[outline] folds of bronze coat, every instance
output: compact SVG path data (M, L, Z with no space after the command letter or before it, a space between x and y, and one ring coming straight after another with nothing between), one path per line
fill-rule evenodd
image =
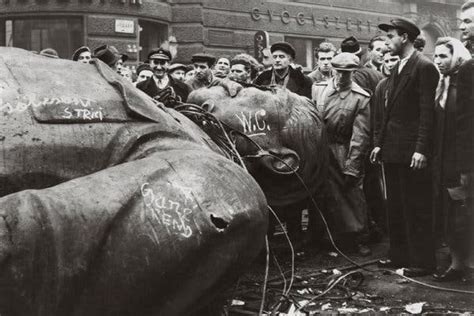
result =
M191 121L173 110L162 107L99 61L94 66L39 56L19 49L1 48L0 60L1 76L0 134L0 314L5 315L173 315L189 314L208 303L239 275L244 267L252 261L263 245L267 218L265 197L255 181L240 167L224 157L219 147Z

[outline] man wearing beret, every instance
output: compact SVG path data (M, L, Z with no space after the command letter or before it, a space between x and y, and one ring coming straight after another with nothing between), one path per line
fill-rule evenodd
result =
M362 241L362 234L367 228L367 209L362 188L362 182L364 174L364 163L369 144L370 114L369 100L371 95L363 89L352 80L352 73L359 68L359 58L351 53L341 53L332 59L331 64L336 73L334 77L325 82L315 83L313 87L313 99L316 105L316 109L324 120L331 150L330 154L329 175L326 188L324 203L332 230L337 233L338 240L344 245L351 248L363 256L369 255L371 251ZM311 220L310 231L313 223Z
M73 53L72 59L73 61L77 61L83 63L89 64L91 61L92 57L92 53L89 47L85 46L83 46L79 48Z
M290 65L295 58L296 52L292 45L286 42L277 42L271 46L270 50L272 54L273 61L273 65L272 69L267 70L260 74L254 82L256 85L269 86L278 86L286 88L293 92L306 97L311 98L311 92L312 80L300 71L295 69Z
M214 56L204 53L199 53L192 56L191 61L194 67L194 77L191 79L185 82L194 90L205 87L208 87L216 84L216 79L218 82L218 79L213 77L212 68L215 63L216 59Z
M436 265L434 247L432 203L432 174L430 169L433 135L433 124L435 104L435 93L439 78L439 74L434 64L422 54L415 50L413 42L420 33L419 28L410 20L402 18L395 18L388 24L380 24L379 28L387 33L390 49L394 55L399 55L401 59L390 75L389 79L383 122L380 127L380 132L376 131L377 138L370 158L372 162L383 161L386 179L388 219L390 244L389 259L381 261L379 264L386 267L405 267L404 274L410 277L422 276L432 273Z
M159 48L151 51L148 55L148 59L153 70L153 76L147 80L137 84L137 87L152 97L163 103L166 107L172 107L179 102L186 102L191 89L189 86L182 82L176 80L169 76L167 72L172 58L171 54L167 49Z

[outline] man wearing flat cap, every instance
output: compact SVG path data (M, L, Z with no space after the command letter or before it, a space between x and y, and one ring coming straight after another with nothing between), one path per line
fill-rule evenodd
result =
M149 60L150 66L153 70L153 76L147 80L137 84L137 87L153 98L161 102L168 107L172 107L181 102L186 102L191 89L189 86L184 83L174 79L167 74L172 56L168 50L161 48L150 51L147 58Z
M203 53L199 53L193 55L191 59L194 69L194 77L186 82L193 90L214 85L215 85L219 78L214 78L212 72L212 68L215 63L216 59L215 57L209 54Z
M384 260L378 263L385 267L405 267L404 274L410 277L422 276L432 273L436 265L434 248L432 202L432 174L430 169L433 137L433 123L435 104L435 93L439 78L439 74L434 64L414 48L414 41L420 33L419 29L411 20L396 17L386 24L380 24L379 28L387 33L392 54L400 56L400 61L390 74L386 96L383 122L380 126L380 131L376 131L377 138L370 158L374 162L383 161L385 171L390 247L388 260Z
M369 104L370 94L363 89L352 80L352 73L359 68L359 58L351 53L341 53L332 59L331 64L336 73L334 77L325 82L315 83L313 87L313 99L319 112L325 123L330 149L330 176L327 181L324 203L331 226L331 230L335 232L339 243L351 248L361 255L370 255L370 249L362 243L361 233L367 229L367 210L362 187L362 181L364 174L364 159L368 150L369 140L370 110Z
M291 64L295 58L296 52L292 45L286 42L277 42L271 46L270 50L272 54L273 61L273 65L272 69L267 70L261 73L254 82L256 85L269 86L277 86L286 88L293 92L306 97L311 98L311 92L312 80L300 71L293 68Z

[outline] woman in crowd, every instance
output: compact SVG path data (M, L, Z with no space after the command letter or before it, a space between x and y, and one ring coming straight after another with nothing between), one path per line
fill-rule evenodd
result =
M435 117L436 128L435 129L433 169L434 181L435 214L437 221L436 229L443 235L446 230L451 256L451 263L447 270L433 275L436 281L449 281L460 280L463 276L466 268L465 261L467 259L468 239L466 235L469 223L466 219L465 208L461 207L461 201L457 201L460 197L454 188L459 187L459 175L456 164L456 97L457 91L456 82L458 70L462 63L471 58L470 53L459 40L449 37L439 38L436 43L434 61L440 72L441 76L436 92Z

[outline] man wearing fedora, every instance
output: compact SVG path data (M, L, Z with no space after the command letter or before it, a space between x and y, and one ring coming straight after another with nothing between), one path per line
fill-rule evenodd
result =
M257 85L268 86L277 86L286 88L295 93L311 99L311 93L312 81L308 76L304 75L301 71L294 69L291 65L296 56L296 52L292 45L286 42L277 42L271 46L270 50L272 54L273 62L273 68L266 70L257 77L254 83Z
M170 51L162 48L158 48L149 52L147 58L153 71L153 76L145 81L138 83L136 87L162 103L168 107L172 107L179 102L186 102L191 89L189 86L182 82L176 80L168 75L168 71L172 57Z
M414 41L421 31L412 21L402 18L394 18L387 24L380 24L379 28L387 33L389 40L389 48L394 55L400 56L400 62L393 70L389 78L384 117L370 158L372 162L383 161L386 179L388 219L390 247L388 260L382 260L379 264L385 267L405 267L404 274L410 277L422 276L432 273L436 265L435 258L433 230L432 197L432 174L430 169L433 135L433 126L435 103L435 93L439 78L439 74L434 64L414 48Z
M120 53L119 52L115 46L109 45L103 45L94 49L94 57L100 60L106 64L112 69L115 71L118 71L118 63L121 57Z

